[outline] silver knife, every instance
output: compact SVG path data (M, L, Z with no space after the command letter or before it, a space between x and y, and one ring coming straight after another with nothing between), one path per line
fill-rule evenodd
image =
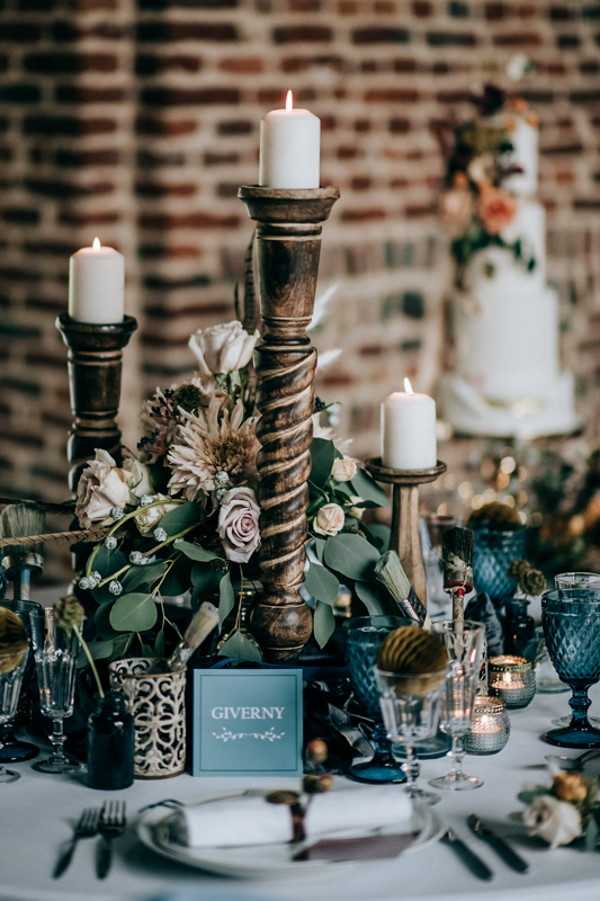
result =
M448 828L440 840L450 847L470 871L473 875L482 880L490 880L493 876L493 872L486 863L465 844L451 828Z
M488 843L503 861L512 869L520 873L526 873L529 869L529 863L516 852L513 849L506 840L494 832L490 827L486 825L475 815L471 814L467 819L467 823L472 832L482 840Z

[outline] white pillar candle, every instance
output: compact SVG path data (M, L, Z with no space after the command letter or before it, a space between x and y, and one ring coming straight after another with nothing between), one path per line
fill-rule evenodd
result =
M101 246L99 238L94 238L92 246L82 248L71 256L69 268L69 314L71 318L80 322L99 324L110 324L123 321L124 311L124 256L111 247Z
M406 470L422 470L434 467L437 462L436 417L436 403L429 395L414 393L409 379L404 379L405 392L392 392L381 405L381 453L383 465L393 469Z
M287 91L285 108L268 112L262 120L260 127L260 144L259 185L272 188L287 189L311 189L320 187L320 119L306 109L293 109L292 91Z

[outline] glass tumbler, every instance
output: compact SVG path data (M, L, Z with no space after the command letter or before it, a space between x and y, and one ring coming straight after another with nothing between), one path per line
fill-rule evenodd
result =
M16 660L8 654L0 656L0 728L13 721L16 715L23 678L27 665L29 653L27 649L20 659ZM0 783L10 783L20 779L20 774L0 764ZM0 741L0 750L4 747Z

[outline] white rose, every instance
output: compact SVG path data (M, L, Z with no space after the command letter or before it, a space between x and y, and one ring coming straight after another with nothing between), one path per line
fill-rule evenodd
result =
M208 376L220 373L226 373L243 368L249 363L259 336L258 329L252 334L247 333L239 321L235 320L197 331L190 337L189 346L197 359L201 375Z
M360 520L363 518L365 511L365 507L356 506L352 506L349 511L350 515ZM364 499L362 497L355 495L351 495L350 500L353 505L361 504L364 503Z
M139 512L134 517L137 526L141 534L147 534L154 530L160 522L163 516L180 505L171 502L169 497L160 493L154 496L151 504L140 508ZM162 503L157 503L160 501L165 501Z
M580 814L576 807L570 803L559 800L553 796L544 794L534 800L524 813L523 818L530 835L542 837L553 848L570 843L582 834L582 824Z
M358 469L356 461L350 457L345 456L341 458L336 458L333 464L331 474L334 480L338 482L347 482L352 480L356 474Z
M128 457L123 464L123 468L129 475L129 485L131 493L138 499L153 493L153 487L149 467L133 457Z
M114 458L104 450L98 448L95 453L95 459L90 461L82 473L78 485L75 513L83 528L90 528L93 522L100 522L110 517L113 508L123 508L128 502L130 497L129 480L131 476L123 469L117 467Z
M318 534L326 536L335 536L343 528L345 520L345 515L343 510L337 503L330 503L321 507L313 521L313 529Z

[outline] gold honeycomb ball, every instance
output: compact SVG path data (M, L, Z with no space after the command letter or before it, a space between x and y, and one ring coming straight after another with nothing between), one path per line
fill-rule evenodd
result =
M386 637L379 651L378 664L381 670L404 675L415 676L415 680L407 680L403 685L404 690L422 694L434 688L441 682L448 663L448 656L444 642L440 637L429 632L416 625L398 627ZM427 674L428 678L418 678Z
M8 608L0 607L0 674L9 673L21 664L27 652L28 646L28 636L22 621L18 615Z

